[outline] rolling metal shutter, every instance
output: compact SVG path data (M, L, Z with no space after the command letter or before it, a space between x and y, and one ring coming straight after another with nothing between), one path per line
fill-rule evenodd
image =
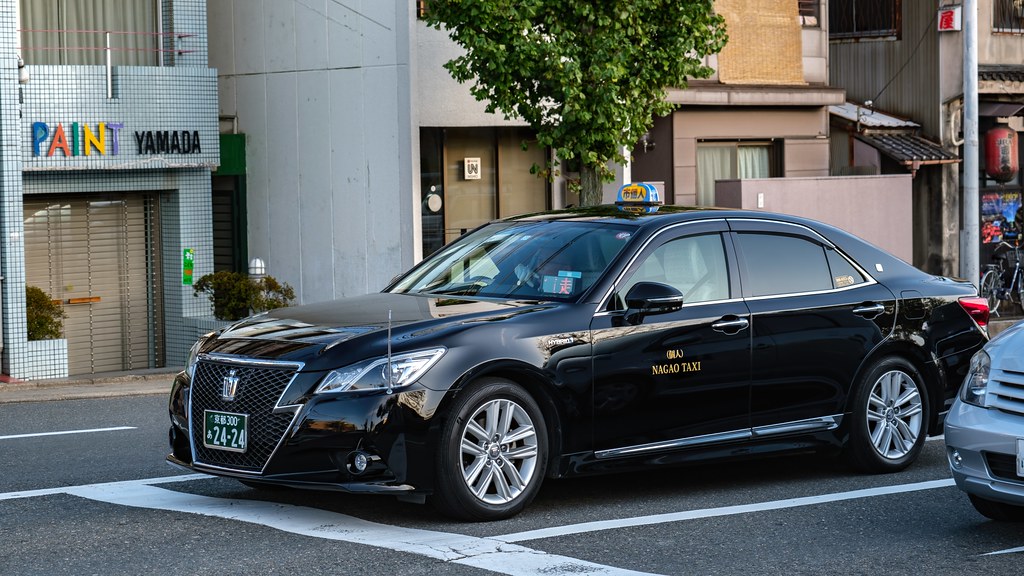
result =
M63 304L67 317L64 321L64 336L68 341L69 375L130 370L163 366L163 359L158 244L152 240L159 237L156 196L151 194L125 194L121 195L77 195L73 197L28 197L24 202L26 270L27 284L38 286Z

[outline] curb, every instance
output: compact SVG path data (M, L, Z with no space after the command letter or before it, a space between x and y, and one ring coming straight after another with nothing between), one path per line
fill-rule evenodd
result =
M122 396L168 394L174 378L178 370L172 369L158 369L129 373L93 374L78 378L24 381L15 381L0 383L0 404L8 403L115 397Z

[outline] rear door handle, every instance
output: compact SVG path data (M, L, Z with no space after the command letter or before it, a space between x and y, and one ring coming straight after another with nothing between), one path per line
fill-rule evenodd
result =
M872 319L885 311L884 305L877 303L867 303L852 309L853 313L868 319Z
M727 334L735 334L745 329L750 325L748 319L735 317L731 319L726 319L724 318L712 324L711 326L713 330Z

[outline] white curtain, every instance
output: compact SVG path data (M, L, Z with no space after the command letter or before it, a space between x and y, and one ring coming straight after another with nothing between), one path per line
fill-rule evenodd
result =
M715 206L715 181L722 179L733 179L737 178L736 169L736 153L737 149L734 144L714 145L700 144L697 149L697 204L701 206Z
M743 179L756 178L766 178L770 177L769 164L769 150L767 146L740 146L738 149L738 166L739 178Z
M111 60L113 65L156 65L158 61L157 52L160 43L157 37L157 0L21 0L22 18L21 23L23 30L41 30L37 32L23 32L22 37L23 58L27 64L70 64L103 65L106 61L104 32L110 32Z

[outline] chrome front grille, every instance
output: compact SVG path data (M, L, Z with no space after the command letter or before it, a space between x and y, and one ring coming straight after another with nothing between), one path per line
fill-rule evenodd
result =
M280 398L298 371L296 364L256 363L211 360L200 360L195 367L190 400L190 424L195 463L249 473L260 473L282 440L295 414L295 409L275 409ZM205 410L247 414L249 418L247 448L245 452L236 452L206 447L203 442ZM229 377L236 377L238 382L233 401L223 399L224 381Z
M1024 372L1020 372L1005 370L993 370L990 378L988 396L989 407L1010 413L1024 415Z

